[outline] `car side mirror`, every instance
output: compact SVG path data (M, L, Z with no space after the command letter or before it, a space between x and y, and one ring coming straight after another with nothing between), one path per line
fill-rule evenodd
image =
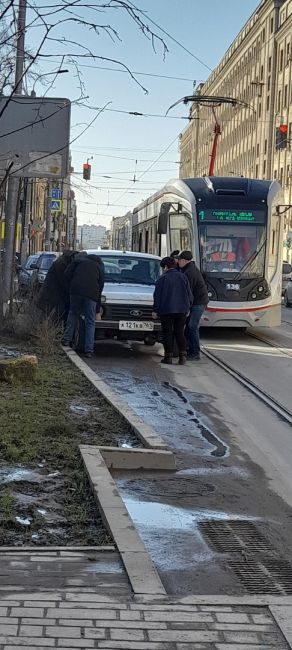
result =
M30 269L33 270L37 270L38 268L37 264L36 263L32 263L34 264L31 264Z
M165 202L161 204L160 210L158 218L158 222L157 233L161 235L163 234L167 234L167 230L169 211L170 213L171 203L169 202Z

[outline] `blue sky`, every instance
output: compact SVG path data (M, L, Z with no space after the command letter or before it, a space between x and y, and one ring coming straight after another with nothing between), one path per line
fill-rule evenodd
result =
M193 81L205 80L216 65L242 26L257 6L257 0L163 0L136 0L136 5L204 62L206 66L201 64L153 26L153 30L165 39L169 52L163 60L163 47L156 41L156 54L151 44L125 14L116 10L95 16L93 20L108 23L111 18L111 24L118 30L121 40L114 42L103 33L98 38L94 33L75 25L70 28L70 39L83 44L96 54L121 61L134 71L177 77L177 80L137 76L138 80L148 89L148 95L125 73L109 71L91 67L81 67L89 106L100 107L111 101L108 108L125 111L134 111L164 115L168 107L180 97L193 92ZM123 214L162 186L167 179L177 176L179 155L177 136L187 123L183 120L132 116L105 110L97 119L92 127L72 145L72 161L75 172L72 178L78 204L78 222L102 224L108 226L112 217ZM49 95L68 97L72 100L76 99L78 82L74 68L65 62L64 67L71 71L58 78ZM72 136L77 135L97 112L86 108L72 107ZM92 180L87 184L82 181L82 164L92 155ZM83 58L83 66L104 66L119 69L117 65ZM182 106L173 110L171 115L187 116L188 109ZM41 95L42 87L38 84L37 89ZM56 52L61 51L57 45Z

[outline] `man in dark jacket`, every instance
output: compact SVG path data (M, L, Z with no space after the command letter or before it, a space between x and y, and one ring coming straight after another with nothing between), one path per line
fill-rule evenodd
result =
M201 317L209 301L207 287L200 271L193 260L193 257L191 251L184 251L179 255L178 262L179 266L182 272L188 279L193 296L193 302L191 307L189 321L188 319L186 330L186 335L188 346L188 358L197 360L200 359L200 348L199 329Z
M154 319L157 314L160 318L163 334L165 355L161 363L172 364L175 338L179 351L179 361L180 365L185 365L187 355L186 348L186 341L184 333L186 319L192 303L193 298L188 280L185 276L176 270L176 259L168 257L161 260L161 265L165 272L156 282L154 294Z
M94 254L79 253L75 258L68 268L65 274L70 286L70 308L62 343L68 347L72 342L77 321L82 313L85 318L85 356L90 357L94 351L95 329L95 323L96 319L100 318L101 296L104 284L104 266L101 258Z
M48 272L37 301L37 306L46 314L54 314L57 320L66 323L70 306L69 283L65 276L66 270L73 260L77 252L68 250L63 252L63 254L53 263Z

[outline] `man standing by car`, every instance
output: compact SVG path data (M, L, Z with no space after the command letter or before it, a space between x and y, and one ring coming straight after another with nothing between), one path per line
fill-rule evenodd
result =
M84 315L85 321L85 341L84 352L86 357L91 357L94 350L95 330L95 323L96 319L100 319L101 297L104 284L104 266L102 260L97 255L93 254L79 253L75 258L65 272L65 276L69 283L70 299L70 308L62 342L64 346L68 346L72 343L77 322L80 315Z
M200 271L193 260L193 257L191 251L182 251L178 258L178 263L181 270L186 276L188 278L193 296L193 303L190 312L190 316L186 328L186 335L188 346L188 359L199 360L200 358L200 350L199 329L201 317L209 301L207 287Z

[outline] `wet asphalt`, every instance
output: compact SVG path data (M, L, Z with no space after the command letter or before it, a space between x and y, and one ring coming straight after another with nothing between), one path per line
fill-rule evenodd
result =
M120 492L169 593L184 594L207 594L292 593L292 510L271 488L263 470L242 451L228 425L213 404L215 396L185 390L175 383L173 372L160 364L159 350L135 344L101 343L96 345L96 354L88 364L124 398L134 411L156 430L176 454L177 472L119 472L115 474ZM212 373L213 363L203 358L197 372ZM289 575L288 585L283 576Z

